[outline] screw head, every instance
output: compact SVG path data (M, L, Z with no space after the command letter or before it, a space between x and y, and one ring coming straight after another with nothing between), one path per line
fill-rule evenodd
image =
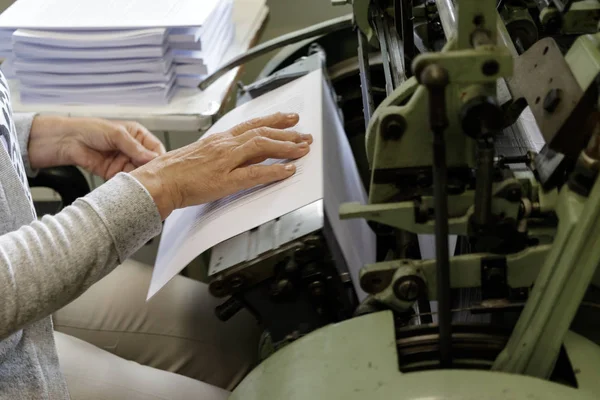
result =
M544 110L550 113L553 113L561 102L562 94L561 89L550 89L544 99L543 106Z
M401 300L406 301L413 301L417 299L420 293L420 286L418 282L412 278L408 278L398 283L395 288L395 293L397 297Z
M381 129L382 135L385 140L399 140L405 132L406 128L406 122L404 118L400 115L395 114L391 114L384 117L381 123Z

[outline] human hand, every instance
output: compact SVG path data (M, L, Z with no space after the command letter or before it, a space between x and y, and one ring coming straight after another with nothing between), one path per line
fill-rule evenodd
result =
M129 172L160 155L166 153L164 147L159 140L140 124L128 121L122 122L91 118L71 118L48 116L38 116L33 120L28 148L30 162L33 168L41 168L65 165L75 165L83 168L105 179L109 179L119 172Z
M141 184L145 186L153 198L163 220L175 209L211 202L242 190L288 178L295 173L295 165L289 164L257 165L267 159L296 159L308 154L312 136L285 129L297 124L299 117L295 114L275 114L252 120L236 126L227 131L212 135L199 141L156 158L131 173Z

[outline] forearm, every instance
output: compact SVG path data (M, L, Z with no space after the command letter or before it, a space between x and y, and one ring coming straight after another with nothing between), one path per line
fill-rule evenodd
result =
M124 174L115 178L55 216L47 216L14 232L0 236L0 340L30 323L48 316L77 297L145 243L160 232L161 222L157 209L148 193L133 177Z
M61 139L65 137L73 130L73 126L78 122L75 118L56 116L37 115L33 119L31 125L27 147L28 161L33 169L45 168L70 164L68 144Z
M33 174L35 169L60 165L66 165L68 162L66 149L61 148L60 138L70 131L74 122L72 118L57 116L43 116L30 113L15 113L13 117L23 160L29 175Z
M21 153L26 170L27 174L31 176L35 174L34 169L31 165L29 158L29 154L28 150L30 135L34 119L36 119L36 115L32 113L17 113L13 115L13 118L21 152Z

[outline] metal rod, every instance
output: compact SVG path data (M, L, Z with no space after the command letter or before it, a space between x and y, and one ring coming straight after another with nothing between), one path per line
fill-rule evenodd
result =
M394 90L398 87L406 80L405 75L405 59L403 58L401 41L396 30L392 28L388 23L384 23L384 28L386 32L386 39L389 46L388 48L391 66L391 70L394 83Z
M454 5L452 0L435 0L438 11L438 13L447 41L454 35L457 22L456 14Z
M476 180L475 203L473 218L475 223L480 226L484 226L488 224L491 217L492 189L494 165L494 154L495 156L494 142L492 138L478 140Z
M401 0L402 28L402 34L401 36L403 44L404 53L405 65L410 66L412 61L415 56L415 49L413 25L413 21L412 6L413 8L412 0ZM406 68L408 76L412 75L407 71L410 71L410 67Z
M435 233L436 255L436 272L440 341L440 364L442 368L449 368L452 364L452 325L450 271L448 240L449 229L448 224L447 168L446 159L446 146L444 136L444 132L448 125L446 105L445 89L449 82L448 71L436 64L430 64L423 71L420 77L420 82L427 87L429 94L429 118L433 136L433 167L434 189Z
M433 152L434 160L433 164L434 186L435 228L436 259L437 269L436 269L440 340L440 364L442 368L448 368L452 365L451 342L451 295L449 259L448 236L447 176L445 139L442 131L434 131Z
M393 92L393 84L392 75L390 67L390 62L389 53L387 47L387 42L381 14L379 12L375 12L374 19L376 29L379 40L381 51L382 62L384 70L385 82L386 94L389 95Z
M367 129L374 109L374 105L371 90L370 64L367 39L363 32L359 29L357 29L358 41L358 56L359 72L363 107L363 111L365 123L365 129Z
M298 42L305 39L318 36L352 27L353 16L351 14L336 18L314 25L310 27L286 34L257 46L231 60L212 74L199 84L198 88L204 90L222 76L231 70L255 58L284 46Z

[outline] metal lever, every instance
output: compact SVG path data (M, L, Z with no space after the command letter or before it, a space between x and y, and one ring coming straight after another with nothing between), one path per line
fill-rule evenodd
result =
M446 150L444 132L448 125L445 90L449 83L449 77L447 71L442 67L436 64L431 64L424 68L419 77L420 82L429 90L429 116L433 137L433 160L435 227L436 257L436 269L440 340L440 367L445 368L451 367L452 363L451 295L448 238L448 210Z
M221 77L231 70L260 56L281 47L314 37L352 27L353 15L348 15L332 19L279 37L252 48L246 52L234 58L209 76L199 84L198 88L204 90Z

